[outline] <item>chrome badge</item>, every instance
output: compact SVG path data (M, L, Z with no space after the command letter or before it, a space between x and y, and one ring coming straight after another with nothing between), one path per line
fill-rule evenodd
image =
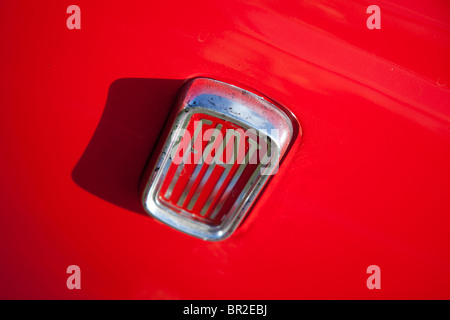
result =
M279 108L260 96L235 86L207 78L197 78L187 83L182 90L174 109L171 122L157 153L158 157L151 162L144 182L143 203L145 210L153 217L185 233L207 240L216 241L225 239L231 235L245 216L269 177L277 172L280 159L284 156L293 135L293 126L289 117Z

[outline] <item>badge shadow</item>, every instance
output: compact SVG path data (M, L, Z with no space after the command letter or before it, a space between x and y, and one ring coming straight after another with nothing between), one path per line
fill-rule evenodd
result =
M167 119L177 94L186 80L168 79L123 78L115 81L110 85L104 110L98 125L86 149L72 171L72 179L78 186L104 200L131 211L142 214L146 214L141 204L139 188L140 180L149 159Z

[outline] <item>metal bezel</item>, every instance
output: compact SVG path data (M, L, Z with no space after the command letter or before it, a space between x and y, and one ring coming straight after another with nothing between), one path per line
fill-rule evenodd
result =
M176 118L165 141L164 146L154 167L145 188L142 200L145 210L153 217L181 231L205 240L217 241L222 240L230 236L238 226L263 187L270 175L256 174L256 178L248 183L230 210L229 217L218 226L211 226L189 218L190 213L162 204L157 197L163 181L162 177L167 171L171 163L170 151L173 146L177 135L193 114L197 113L208 114L235 123L245 129L254 129L259 133L264 135L267 129L267 135L270 139L272 147L279 161L285 152L292 137L293 131L292 124L288 116L275 106L263 98L246 90L215 80L204 78L197 78L186 84L182 91L178 101L178 106L175 110ZM271 134L271 129L278 129L280 133L279 137Z

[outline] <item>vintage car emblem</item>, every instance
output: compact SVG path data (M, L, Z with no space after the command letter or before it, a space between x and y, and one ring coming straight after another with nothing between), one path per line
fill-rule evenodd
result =
M166 139L162 140L156 157L149 164L143 195L143 206L150 215L181 231L206 240L221 240L231 235L245 215L270 176L277 172L279 163L287 149L293 134L293 127L290 119L283 111L267 100L255 94L235 86L207 78L197 78L187 83L180 94L166 132Z

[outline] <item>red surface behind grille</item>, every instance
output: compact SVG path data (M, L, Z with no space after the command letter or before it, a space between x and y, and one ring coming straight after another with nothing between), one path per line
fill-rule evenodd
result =
M180 159L186 156L189 161L181 162L172 161L159 193L160 201L178 209L191 213L194 219L199 219L207 223L215 225L219 224L228 212L225 208L229 208L236 200L241 192L232 192L223 197L224 192L238 171L244 153L238 152L234 162L226 175L222 177L226 170L225 166L218 164L214 165L212 159L216 155L215 151L226 137L227 130L245 130L236 124L209 115L194 113L186 126L186 131L180 143L176 146ZM202 119L210 120L212 124L204 123L201 132L195 141L202 141L202 163L197 162L198 156L190 151L188 156L183 151L192 149L186 145L193 139L196 126ZM232 190L243 190L258 164L248 164ZM222 137L213 139L211 129L217 128L218 124L222 126L220 130ZM226 163L230 158L230 154L226 154L224 147L221 159ZM205 150L211 142L214 146L209 154ZM248 138L245 138L245 154L249 149ZM211 215L217 207L223 203L222 208L218 208L219 214ZM185 192L185 200L179 200ZM229 141L226 146L230 146L233 142ZM256 157L252 160L260 161ZM172 185L172 191L168 191Z

